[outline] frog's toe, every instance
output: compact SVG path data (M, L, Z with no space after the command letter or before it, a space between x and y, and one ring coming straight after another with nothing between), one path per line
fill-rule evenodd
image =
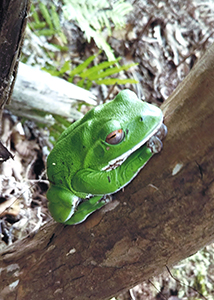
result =
M157 136L152 136L154 137L151 137L147 143L147 147L151 150L153 154L158 153L162 150L163 145L161 141Z
M77 208L75 212L75 213L64 223L70 225L82 223L88 216L94 212L99 209L107 203L101 199L103 198L99 196L95 196L86 201L82 202Z
M167 133L167 126L166 125L162 123L162 124L158 131L155 135L155 136L161 140L162 140L166 137Z

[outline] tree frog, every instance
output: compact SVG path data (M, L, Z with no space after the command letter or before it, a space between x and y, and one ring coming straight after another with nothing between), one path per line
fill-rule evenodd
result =
M61 135L55 146L48 156L47 163L47 173L50 183L50 187L47 193L47 197L49 201L49 209L54 219L58 222L68 224L77 224L82 222L92 213L106 204L104 195L108 195L117 192L129 183L137 174L154 154L161 151L162 147L161 139L166 135L166 127L163 123L163 116L162 112L158 107L142 101L138 99L135 93L129 90L123 90L118 94L114 100L96 107L87 112L83 118L70 125Z

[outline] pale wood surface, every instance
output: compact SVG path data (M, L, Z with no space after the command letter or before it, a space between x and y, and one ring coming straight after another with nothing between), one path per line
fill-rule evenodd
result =
M52 119L47 117L40 117L38 111L44 112L48 114L57 114L66 118L71 121L77 120L83 116L82 112L77 111L78 105L80 102L84 102L90 105L97 105L96 98L91 92L77 86L57 77L52 76L48 73L39 69L38 67L29 66L19 62L17 77L12 96L10 105L5 106L13 113L18 116L29 118L29 119L49 124Z

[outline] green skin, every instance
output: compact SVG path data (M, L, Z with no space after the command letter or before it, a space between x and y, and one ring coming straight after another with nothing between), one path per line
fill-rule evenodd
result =
M136 176L139 171L153 155L152 151L147 147L146 143L159 129L163 121L163 116L161 110L157 107L139 100L135 94L129 90L124 90L118 94L116 98L110 102L96 107L92 109L81 119L74 123L66 130L62 134L48 157L47 164L47 172L50 183L50 187L47 193L47 197L49 201L49 209L54 219L58 222L68 224L77 224L82 222L92 213L106 204L106 201L102 199L104 195L114 193L122 188L126 185ZM108 139L109 135L116 130L122 130L123 134L117 133L118 139ZM127 157L124 161L115 163L111 161L116 159L122 155ZM134 148L134 153L126 153Z

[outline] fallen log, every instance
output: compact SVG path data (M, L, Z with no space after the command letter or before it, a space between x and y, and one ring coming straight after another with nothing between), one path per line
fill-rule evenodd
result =
M20 63L19 66L16 81L11 98L11 103L5 107L10 110L15 115L51 125L54 121L49 114L56 114L67 118L71 122L80 118L84 115L77 110L79 102L84 102L90 105L96 105L96 97L91 92L70 83L58 77L53 76L46 72L39 69L39 68ZM47 113L47 117L39 116L39 111Z

